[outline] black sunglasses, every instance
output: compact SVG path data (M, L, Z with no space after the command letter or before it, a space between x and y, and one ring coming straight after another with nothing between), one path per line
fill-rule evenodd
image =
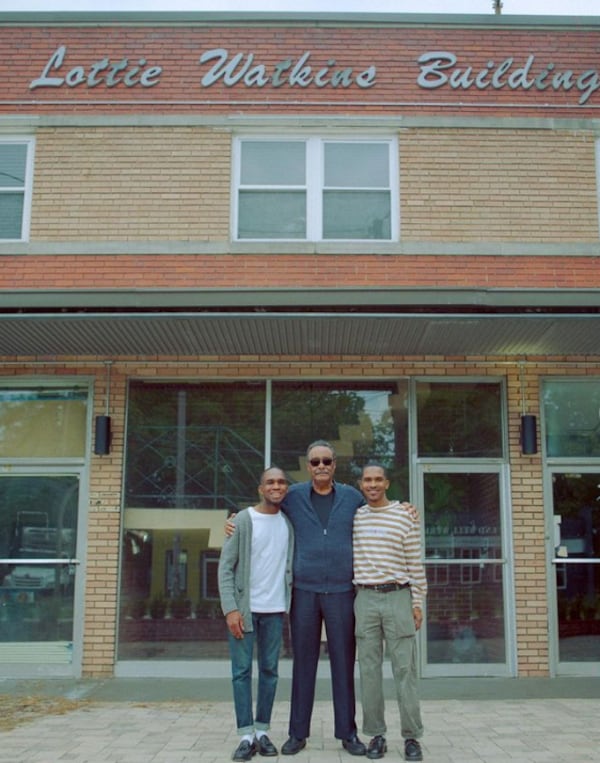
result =
M309 462L311 466L316 467L320 465L321 463L326 466L332 465L334 459L329 457L323 458L310 458Z

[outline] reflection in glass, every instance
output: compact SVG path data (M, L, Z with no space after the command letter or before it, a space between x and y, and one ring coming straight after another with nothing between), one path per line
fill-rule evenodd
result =
M252 191L240 191L238 217L238 239L306 239L306 193L297 191Z
M323 197L323 239L391 239L390 196L389 192L379 191L325 191Z
M264 385L232 384L174 385L135 383L131 385L128 423L125 503L127 507L239 510L255 500L258 478L264 466L264 417L265 395Z
M87 418L87 388L53 388L49 387L44 389L0 389L0 457L23 458L48 457L83 457L85 453Z
M285 470L293 481L303 481L309 478L304 464L306 447L314 440L323 439L331 442L337 451L336 480L355 486L363 466L370 460L380 461L388 468L390 477L389 497L405 500L409 494L408 475L408 425L407 380L395 380L386 383L274 382L272 390L273 401L272 426L272 461Z
M474 472L459 473L447 472L430 472L424 474L425 518L425 557L430 558L474 558L481 559L501 557L500 500L498 474Z
M563 561L556 564L556 579L559 649L560 662L600 662L600 565L591 560L600 560L600 473L553 473L553 498L554 516L559 520L558 525L560 532L556 554Z
M502 558L499 481L499 473L471 472L425 472L424 476L425 554L428 582L426 629L428 663L490 662L504 663L506 659L504 625L503 565ZM455 560L477 560L464 563Z
M436 565L427 566L428 585L426 626L427 642L427 659L430 664L449 663L504 663L506 659L503 605L503 591L500 565L480 564Z
M586 564L559 564L556 571L557 579L557 600L559 647L559 658L561 662L600 662L600 565Z
M573 381L545 380L543 387L543 405L545 425L546 448L548 457L600 457L600 382L594 379Z
M2 476L0 480L0 556L12 561L0 566L0 642L29 642L62 641L71 643L73 636L73 602L75 567L68 563L37 562L43 560L69 560L75 558L79 482L75 476ZM65 650L65 660L70 654Z
M418 454L422 457L465 457L472 458L493 457L498 458L502 456L502 432L501 385L497 383L481 383L419 382L417 386Z
M259 478L264 466L264 431L265 385L240 382L189 384L135 382L131 384L127 441L125 514L123 534L118 659L157 659L180 660L227 656L226 628L219 604L216 575L225 517L256 502Z

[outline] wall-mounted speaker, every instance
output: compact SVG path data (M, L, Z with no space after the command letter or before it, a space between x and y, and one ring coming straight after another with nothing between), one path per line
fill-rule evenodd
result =
M535 415L528 414L521 416L521 452L525 455L531 455L537 453L537 423Z
M97 455L106 455L110 453L111 437L111 418L107 415L98 415L95 420L95 438L94 453Z

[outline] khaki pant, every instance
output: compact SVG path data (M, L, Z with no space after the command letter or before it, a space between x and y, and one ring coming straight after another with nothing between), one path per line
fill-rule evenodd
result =
M415 627L412 612L410 588L385 593L364 589L358 589L354 604L357 651L360 671L361 697L363 712L363 733L371 737L385 734L387 730L384 712L383 673L382 668L385 643L391 663L401 722L401 734L403 738L420 738L423 732L417 684Z

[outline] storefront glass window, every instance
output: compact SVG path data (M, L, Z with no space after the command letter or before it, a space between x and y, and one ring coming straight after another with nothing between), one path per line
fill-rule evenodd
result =
M388 468L391 483L388 495L392 498L406 499L409 494L408 475L408 386L405 380L395 380L385 383L277 382L273 384L272 439L272 460L287 472L294 481L302 481L309 478L305 467L306 448L313 440L322 439L331 442L337 453L335 479L355 486L363 466L370 460L378 460Z
M471 382L465 383L418 382L417 390L418 456L423 457L498 458L502 456L502 425L501 386L496 383Z
M429 589L427 599L427 654L429 664L444 663L504 663L506 659L505 641L501 511L498 473L456 473L442 471L424 474L425 512L425 554Z
M78 511L79 479L75 476L27 475L5 475L0 478L0 556L4 562L0 564L0 661L14 661L16 653L31 663L51 661L70 663L72 658L73 632L73 599L77 567L75 563ZM15 650L14 644L36 642L31 650Z
M598 506L600 498L600 473L596 471L556 472L552 474L553 514L556 530L555 540L556 594L559 660L563 663L580 662L600 662L600 512Z
M600 381L591 380L545 380L543 387L543 404L547 457L571 457L576 458L600 456Z
M87 411L87 389L65 388L23 389L0 389L0 457L29 459L40 458L81 458L85 455Z
M266 384L245 383L184 385L132 382L130 390L126 467L126 503L122 546L121 599L118 656L120 660L178 660L227 657L226 630L219 603L217 569L226 514L257 502L257 480L264 466ZM362 465L374 457L389 466L393 493L405 499L408 495L408 428L407 383L403 380L383 383L273 383L271 404L272 440L271 462L286 470L291 481L307 480L304 458L307 445L314 439L329 439L338 452L337 479L355 485ZM284 654L289 655L289 640L286 631Z
M119 659L193 659L226 655L226 632L219 605L216 572L226 516L256 502L258 478L264 466L265 385L248 383L182 384L132 382L130 387L127 434L126 485L122 560Z

